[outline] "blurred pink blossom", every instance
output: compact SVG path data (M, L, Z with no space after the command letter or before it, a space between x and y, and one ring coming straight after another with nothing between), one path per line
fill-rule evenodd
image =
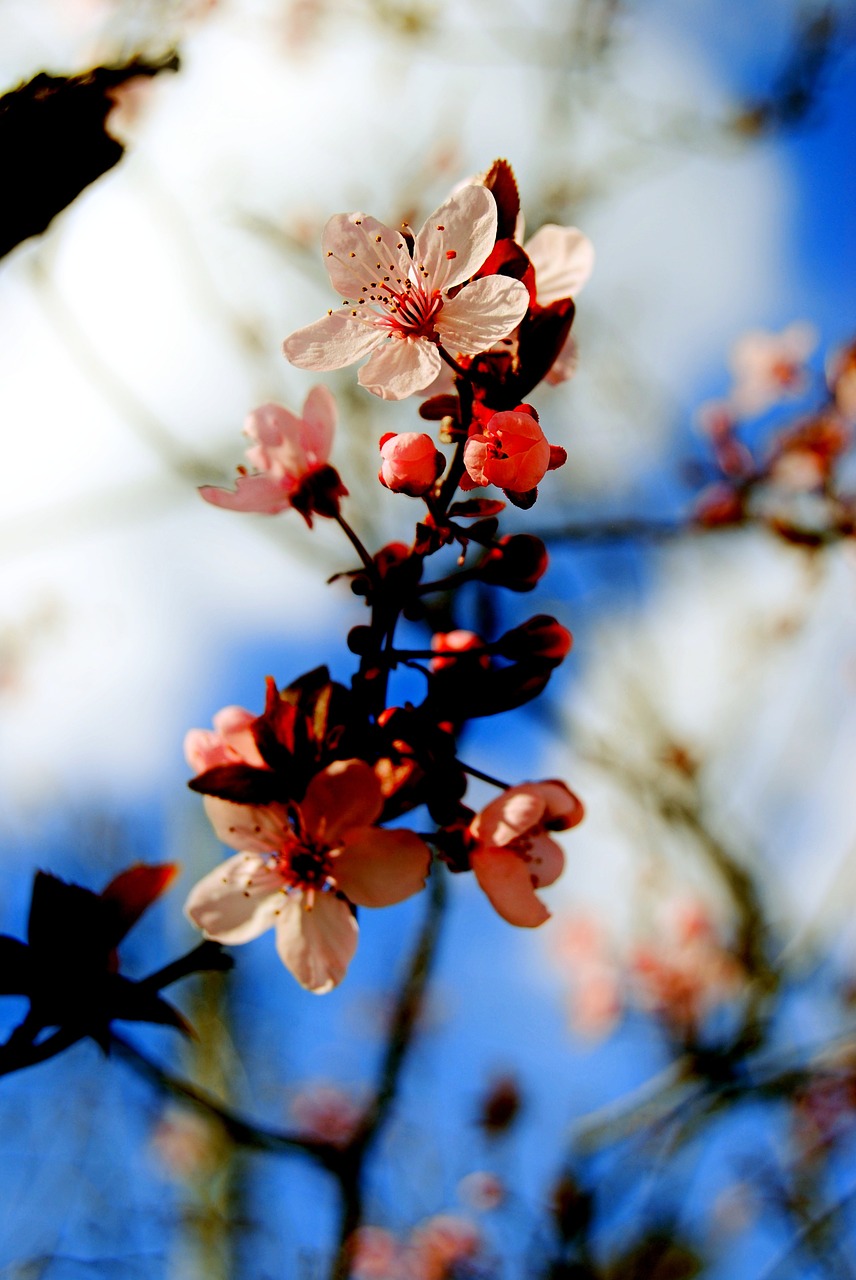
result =
M736 414L741 417L752 417L783 400L802 394L807 387L806 362L817 346L818 336L814 327L806 322L795 322L779 333L758 330L747 332L733 346L730 362L734 380L729 400Z
M269 403L253 411L246 420L243 431L254 442L245 454L254 471L248 473L240 467L234 491L211 486L200 487L201 496L213 505L238 511L273 515L296 505L310 524L310 518L299 496L303 487L312 474L326 467L331 449L337 414L335 400L327 388L318 385L308 392L300 418L281 405ZM345 493L339 481L338 492Z
M656 1013L679 1033L691 1036L695 1034L702 1019L712 1008L735 996L745 975L742 966L720 939L709 910L701 900L686 898L669 903L660 921L656 937L635 946L630 961L630 990L635 1001L642 1007Z
M176 1108L167 1108L154 1127L151 1140L153 1148L169 1174L178 1180L187 1180L211 1168L217 1158L216 1144L211 1125L201 1117Z
M343 1147L349 1143L359 1126L364 1112L352 1095L333 1085L317 1083L297 1093L290 1103L291 1114L301 1135L313 1140Z
M184 741L184 753L189 765L199 774L221 764L245 763L257 767L265 767L265 763L258 750L250 726L257 717L246 709L234 705L221 709L213 718L214 730L192 729L187 732Z
M856 423L856 344L852 344L833 353L827 365L827 381L839 413L852 424Z
M477 1257L481 1249L481 1236L475 1224L465 1218L450 1214L438 1214L419 1225L412 1233L407 1248L407 1280L448 1280L457 1263Z
M546 223L523 245L535 270L537 303L540 307L568 297L576 298L590 277L594 266L595 255L592 241L575 227L564 227ZM558 385L570 379L576 371L578 364L578 350L575 338L570 333L545 378L548 385Z
M457 1189L459 1198L468 1207L478 1212L487 1212L497 1208L505 1201L507 1194L505 1186L498 1176L488 1171L473 1171L460 1181Z

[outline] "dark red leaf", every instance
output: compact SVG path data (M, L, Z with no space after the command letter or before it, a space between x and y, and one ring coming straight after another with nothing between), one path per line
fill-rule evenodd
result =
M497 499L475 498L453 504L449 509L449 516L453 518L481 518L498 515L505 507L505 503Z
M116 919L117 933L112 945L117 944L137 921L141 915L173 881L179 870L178 863L150 864L137 863L117 875L100 894L103 901L113 903L117 910Z
M496 159L484 179L484 184L493 195L497 205L498 218L497 239L513 237L520 209L520 198L516 180L510 164L504 159Z

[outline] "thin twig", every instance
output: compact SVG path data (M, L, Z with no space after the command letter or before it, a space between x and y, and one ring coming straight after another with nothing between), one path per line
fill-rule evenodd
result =
M161 1092L167 1093L188 1104L209 1118L218 1122L232 1141L243 1147L259 1151L282 1154L300 1154L310 1158L328 1169L339 1161L341 1154L339 1149L328 1144L314 1141L295 1134L267 1127L224 1105L210 1093L171 1073L154 1062L141 1050L114 1032L110 1040L111 1051L137 1073Z
M438 862L434 865L429 885L429 905L404 983L398 997L372 1103L350 1145L342 1154L346 1157L339 1170L334 1170L339 1180L341 1208L337 1249L330 1273L330 1280L346 1280L350 1272L352 1238L362 1219L362 1186L364 1165L371 1149L378 1139L387 1120L398 1091L402 1071L412 1044L427 985L436 955L447 895L444 867Z

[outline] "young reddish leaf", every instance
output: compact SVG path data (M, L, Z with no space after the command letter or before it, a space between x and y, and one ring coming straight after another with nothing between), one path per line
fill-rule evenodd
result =
M536 304L536 288L535 271L525 250L512 239L503 239L497 241L491 253L476 274L476 278L494 275L504 275L522 281L529 291L531 306Z
M419 416L426 420L433 421L439 421L446 417L451 417L457 421L459 417L459 401L457 396L449 394L441 394L430 397L419 406Z
M520 198L517 183L511 166L506 159L496 159L483 180L485 186L493 195L497 205L498 218L497 239L513 237L520 209Z
M267 804L281 798L281 789L274 771L240 763L215 766L188 781L188 787L196 792L243 804Z
M506 504L502 500L474 498L453 504L449 509L449 516L453 518L470 519L478 519L498 515L504 508Z
M177 863L155 864L136 863L117 875L105 888L100 895L103 901L113 903L117 909L115 944L126 934L144 912L165 890L177 875L179 868Z

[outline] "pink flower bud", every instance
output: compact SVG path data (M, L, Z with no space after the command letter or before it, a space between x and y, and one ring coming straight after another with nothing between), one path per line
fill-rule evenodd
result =
M439 655L431 660L431 666L434 671L438 671L455 663L455 658L438 656L444 654L461 654L470 650L484 650L484 641L474 632L462 629L458 629L447 633L437 633L432 638L432 647ZM482 653L479 664L487 668L490 664L490 655Z
M445 456L436 447L431 437L424 433L407 432L399 434L389 433L381 438L380 449L383 460L379 476L381 483L394 492L400 492L413 496L420 496L429 490L445 467Z
M535 536L526 534L513 534L501 538L489 551L479 568L479 577L484 582L522 592L532 590L546 571L548 564L548 555L543 542Z
M470 484L465 479L461 487L469 488L494 484L508 492L525 493L535 488L548 470L551 459L550 446L539 424L527 407L517 410L500 412L493 415L484 429L484 433L470 436L465 446L464 461Z
M572 647L572 637L570 632L553 618L546 615L538 615L507 632L496 643L496 650L503 656L513 660L542 659L557 665L563 661Z

